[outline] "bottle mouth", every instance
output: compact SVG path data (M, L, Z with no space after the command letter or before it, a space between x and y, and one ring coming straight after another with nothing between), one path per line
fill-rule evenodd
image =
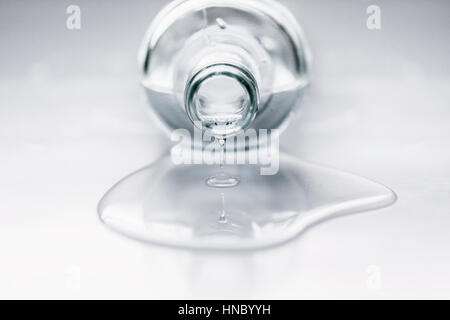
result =
M236 135L239 131L244 130L248 127L255 117L258 108L259 100L259 91L256 81L251 72L241 66L229 64L213 64L201 69L188 79L185 92L185 108L188 115L192 122L198 127L203 130L208 130L212 136L225 137Z

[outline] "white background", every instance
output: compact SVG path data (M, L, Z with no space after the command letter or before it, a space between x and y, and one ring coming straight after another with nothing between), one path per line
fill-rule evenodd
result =
M293 122L281 138L282 147L299 158L352 172L383 183L394 190L399 198L395 205L381 210L336 219L316 226L289 243L269 250L232 254L178 250L139 243L111 232L100 223L96 211L97 202L106 190L120 178L156 159L167 146L169 139L147 117L147 102L139 85L136 53L146 28L165 1L41 1L1 1L0 9L0 298L7 298L402 298L450 298L450 125L450 46L448 40L450 4L445 1L283 1L301 22L310 41L314 57L313 82L299 119ZM382 17L382 30L372 31L366 28L366 7L371 4L380 5ZM71 31L66 28L66 7L71 4L80 5L82 12L81 30Z

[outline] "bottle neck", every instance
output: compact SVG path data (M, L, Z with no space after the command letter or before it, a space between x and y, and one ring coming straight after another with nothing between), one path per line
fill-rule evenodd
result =
M237 26L212 25L194 34L186 42L178 60L178 73L181 77L175 79L181 87L179 93L183 92L184 106L187 114L196 126L202 125L202 129L209 130L211 135L218 137L225 137L234 135L241 130L245 130L252 122L258 110L263 73L265 77L271 78L270 72L262 72L267 70L261 67L261 62L270 60L265 51L255 39L242 28Z
M196 126L200 126L205 130L209 130L209 133L213 136L225 138L237 134L238 132L247 128L253 120L258 109L259 99L259 91L257 82L251 71L241 64L224 61L205 65L200 68L188 78L185 89L185 108L188 115L191 120Z

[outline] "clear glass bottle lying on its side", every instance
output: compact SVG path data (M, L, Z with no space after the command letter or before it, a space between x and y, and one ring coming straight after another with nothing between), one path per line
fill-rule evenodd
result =
M212 135L218 137L232 136L241 130L249 128L270 130L284 127L293 113L298 109L304 90L308 83L308 72L310 60L309 49L300 26L290 12L278 2L266 0L248 0L244 1L230 0L184 0L173 2L159 13L148 30L140 52L140 62L142 66L142 83L146 90L153 111L161 121L165 128L171 130L182 128L193 131L192 123L202 123L203 129L209 129Z

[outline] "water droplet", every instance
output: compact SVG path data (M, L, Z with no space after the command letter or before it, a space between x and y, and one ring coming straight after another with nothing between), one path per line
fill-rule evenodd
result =
M227 28L227 24L226 23L222 18L218 17L217 19L216 17L216 22L218 26L222 29L226 29Z
M220 169L223 169L224 164L225 160L224 156L225 150L225 139L221 138L218 139L218 140L220 147Z
M227 221L225 209L225 196L223 192L221 193L222 207L221 214L220 214L218 222L222 224L228 223L227 222Z
M227 175L228 174L221 173L216 175L215 175L206 179L206 184L211 187L218 188L229 188L237 186L240 182L239 178Z

